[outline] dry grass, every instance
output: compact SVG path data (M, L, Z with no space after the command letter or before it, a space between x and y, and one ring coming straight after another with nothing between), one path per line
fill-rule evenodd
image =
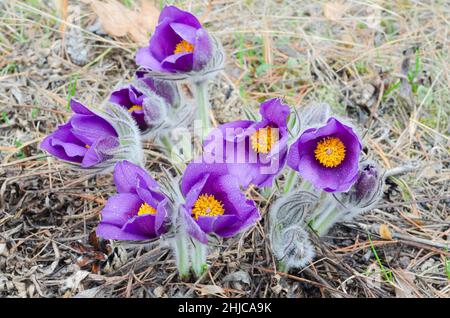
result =
M267 225L264 219L269 202L253 190L248 193L260 204L263 219L257 226L236 238L220 241L212 248L209 271L196 282L179 282L171 254L155 244L122 247L92 237L103 203L115 190L110 176L85 177L40 150L38 146L43 137L68 118L67 98L76 80L75 97L91 105L103 100L117 83L131 78L136 67L133 61L136 45L126 38L113 38L91 32L95 17L86 5L69 6L66 21L60 19L52 1L21 1L5 0L0 5L0 296L37 297L105 296L122 297L208 296L231 297L450 297L449 130L450 98L449 57L450 6L447 1L305 1L176 1L180 7L194 11L223 42L228 56L226 68L214 84L212 100L216 118L220 122L242 117L242 104L254 107L265 98L281 96L291 105L303 105L316 100L329 102L337 113L349 115L360 126L368 156L377 159L386 169L413 163L421 167L405 175L389 178L380 206L352 223L339 225L324 239L314 239L318 257L305 269L285 274L277 273L266 237ZM154 144L146 143L148 171L158 171L160 166L170 167ZM378 229L381 224L387 225L393 236L392 240L381 240ZM79 63L85 49L88 59ZM405 71L406 62L408 57L411 66Z

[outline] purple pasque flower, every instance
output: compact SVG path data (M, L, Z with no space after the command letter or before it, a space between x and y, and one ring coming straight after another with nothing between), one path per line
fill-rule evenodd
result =
M185 203L184 205L187 229L188 233L199 241L206 244L207 240L206 234L213 233L222 237L230 237L254 224L260 218L260 214L253 201L247 200L245 194L241 191L238 180L235 176L228 174L228 170L226 164L208 164L201 161L191 162L186 169L183 176L181 186L182 193L185 198Z
M271 186L273 180L278 174L286 163L288 147L287 144L288 138L287 119L290 113L290 107L282 103L282 99L275 98L264 101L261 105L260 112L262 117L261 121L240 120L224 124L216 128L205 138L204 147L204 151L212 157L212 160L224 160L227 164L229 172L239 178L239 183L244 187L248 187L251 183L257 186Z
M143 106L144 94L134 86L130 84L126 86L117 90L113 91L109 100L112 103L117 104L121 106L126 108L136 122L140 130L144 131L148 129L148 127L145 121Z
M168 109L171 105L176 106L179 102L179 97L177 89L173 83L166 81L156 80L152 78L139 76L142 78L137 80L133 83L127 85L113 92L109 100L110 102L126 108L136 122L141 132L145 132L165 119Z
M117 190L117 194L109 198L101 214L102 219L96 230L97 235L105 239L124 240L145 240L154 238L159 236L166 231L166 222L168 215L168 199L159 191L159 187L155 180L142 168L125 160L116 164L114 172L114 180Z
M358 178L358 170L359 158L361 150L361 144L358 137L351 127L343 124L335 118L331 117L324 126L317 128L312 128L305 130L297 140L291 145L288 157L288 165L293 169L299 172L300 176L309 181L317 188L322 189L327 192L343 192L348 191Z
M71 99L70 106L74 114L67 123L58 126L58 129L43 140L41 144L41 148L60 159L71 162L80 163L83 168L87 168L92 167L110 158L113 150L119 146L118 134L111 124L106 120L93 112L75 99Z
M210 36L200 23L196 17L189 12L183 11L174 6L165 6L159 17L158 24L150 40L149 46L142 48L137 52L136 59L136 64L153 71L174 73L175 72L182 72L199 71L207 64L212 57L213 50Z

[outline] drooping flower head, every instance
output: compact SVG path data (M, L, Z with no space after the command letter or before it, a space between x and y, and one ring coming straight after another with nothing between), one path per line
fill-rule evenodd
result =
M136 59L137 64L152 71L173 73L178 72L182 72L199 71L209 62L213 54L212 40L208 33L202 26L196 17L189 12L183 11L174 6L166 6L161 12L156 29L150 40L149 46L141 49L137 52Z
M227 166L224 164L213 164L199 163L191 162L185 170L182 180L181 189L186 201L184 205L188 233L202 243L207 243L207 238L206 234L213 233L222 237L230 237L254 224L260 218L260 214L253 201L246 199L245 194L241 191L238 180L235 176L228 174Z
M324 126L317 128L312 128L305 130L297 140L291 146L288 157L288 165L295 170L305 179L309 181L317 188L329 192L343 192L349 190L358 177L358 170L359 158L361 150L361 144L358 137L351 127L343 124L335 118L331 117Z
M167 113L169 108L178 106L179 100L178 90L174 84L168 81L163 81L147 77L143 77L142 72L138 72L138 80L119 89L114 91L111 95L109 101L125 108L132 116L138 125L142 133L146 132L150 129L159 124L167 118Z
M290 107L277 98L267 100L261 104L260 111L262 117L261 121L240 120L224 124L216 128L205 138L204 147L206 153L209 153L213 160L224 160L227 164L229 173L238 177L240 184L245 187L251 184L259 186L271 186L273 180L281 170L286 162L288 134L287 125L287 118L290 112Z
M112 150L119 146L118 134L114 127L106 120L93 112L76 100L71 99L70 106L74 114L67 123L59 126L57 130L45 138L41 144L41 148L58 158L67 161L81 164L82 168L87 168L92 167L110 158Z
M159 191L159 187L155 180L142 168L131 163L125 160L116 164L114 172L114 180L118 193L109 198L101 214L102 219L96 230L97 235L105 239L124 240L145 240L157 237L164 233L167 229L166 224L169 210L168 199Z

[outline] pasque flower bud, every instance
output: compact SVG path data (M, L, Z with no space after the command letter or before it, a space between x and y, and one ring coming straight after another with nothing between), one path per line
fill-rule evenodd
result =
M341 193L335 197L337 198L344 210L342 219L348 221L356 216L373 208L380 198L381 198L384 181L384 176L378 166L371 162L366 162L361 164L359 174L357 180L348 193Z
M378 179L378 171L374 164L369 163L363 166L361 170L358 178L354 186L355 190L355 199L360 202L371 195L377 187Z

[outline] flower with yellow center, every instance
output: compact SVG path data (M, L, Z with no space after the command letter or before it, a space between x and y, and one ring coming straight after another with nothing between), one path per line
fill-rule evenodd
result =
M327 137L319 141L314 152L315 154L315 158L324 166L328 168L336 167L341 164L345 157L346 151L345 147L343 143L339 138L335 137Z
M146 215L152 215L156 214L156 209L149 205L150 204L144 203L140 206L137 216Z
M224 212L223 204L212 195L202 194L198 198L193 207L192 211L192 215L197 221L200 216L214 216L223 215L225 211Z
M129 114L130 113L136 110L142 110L142 107L138 105L134 105L128 109Z
M258 130L250 137L251 145L253 150L258 153L265 153L263 154L269 153L272 147L276 142L276 137L274 133L273 132L273 128L269 127L265 127Z
M188 53L193 52L194 48L194 45L190 43L185 40L183 40L177 44L173 52L173 54L184 53Z

